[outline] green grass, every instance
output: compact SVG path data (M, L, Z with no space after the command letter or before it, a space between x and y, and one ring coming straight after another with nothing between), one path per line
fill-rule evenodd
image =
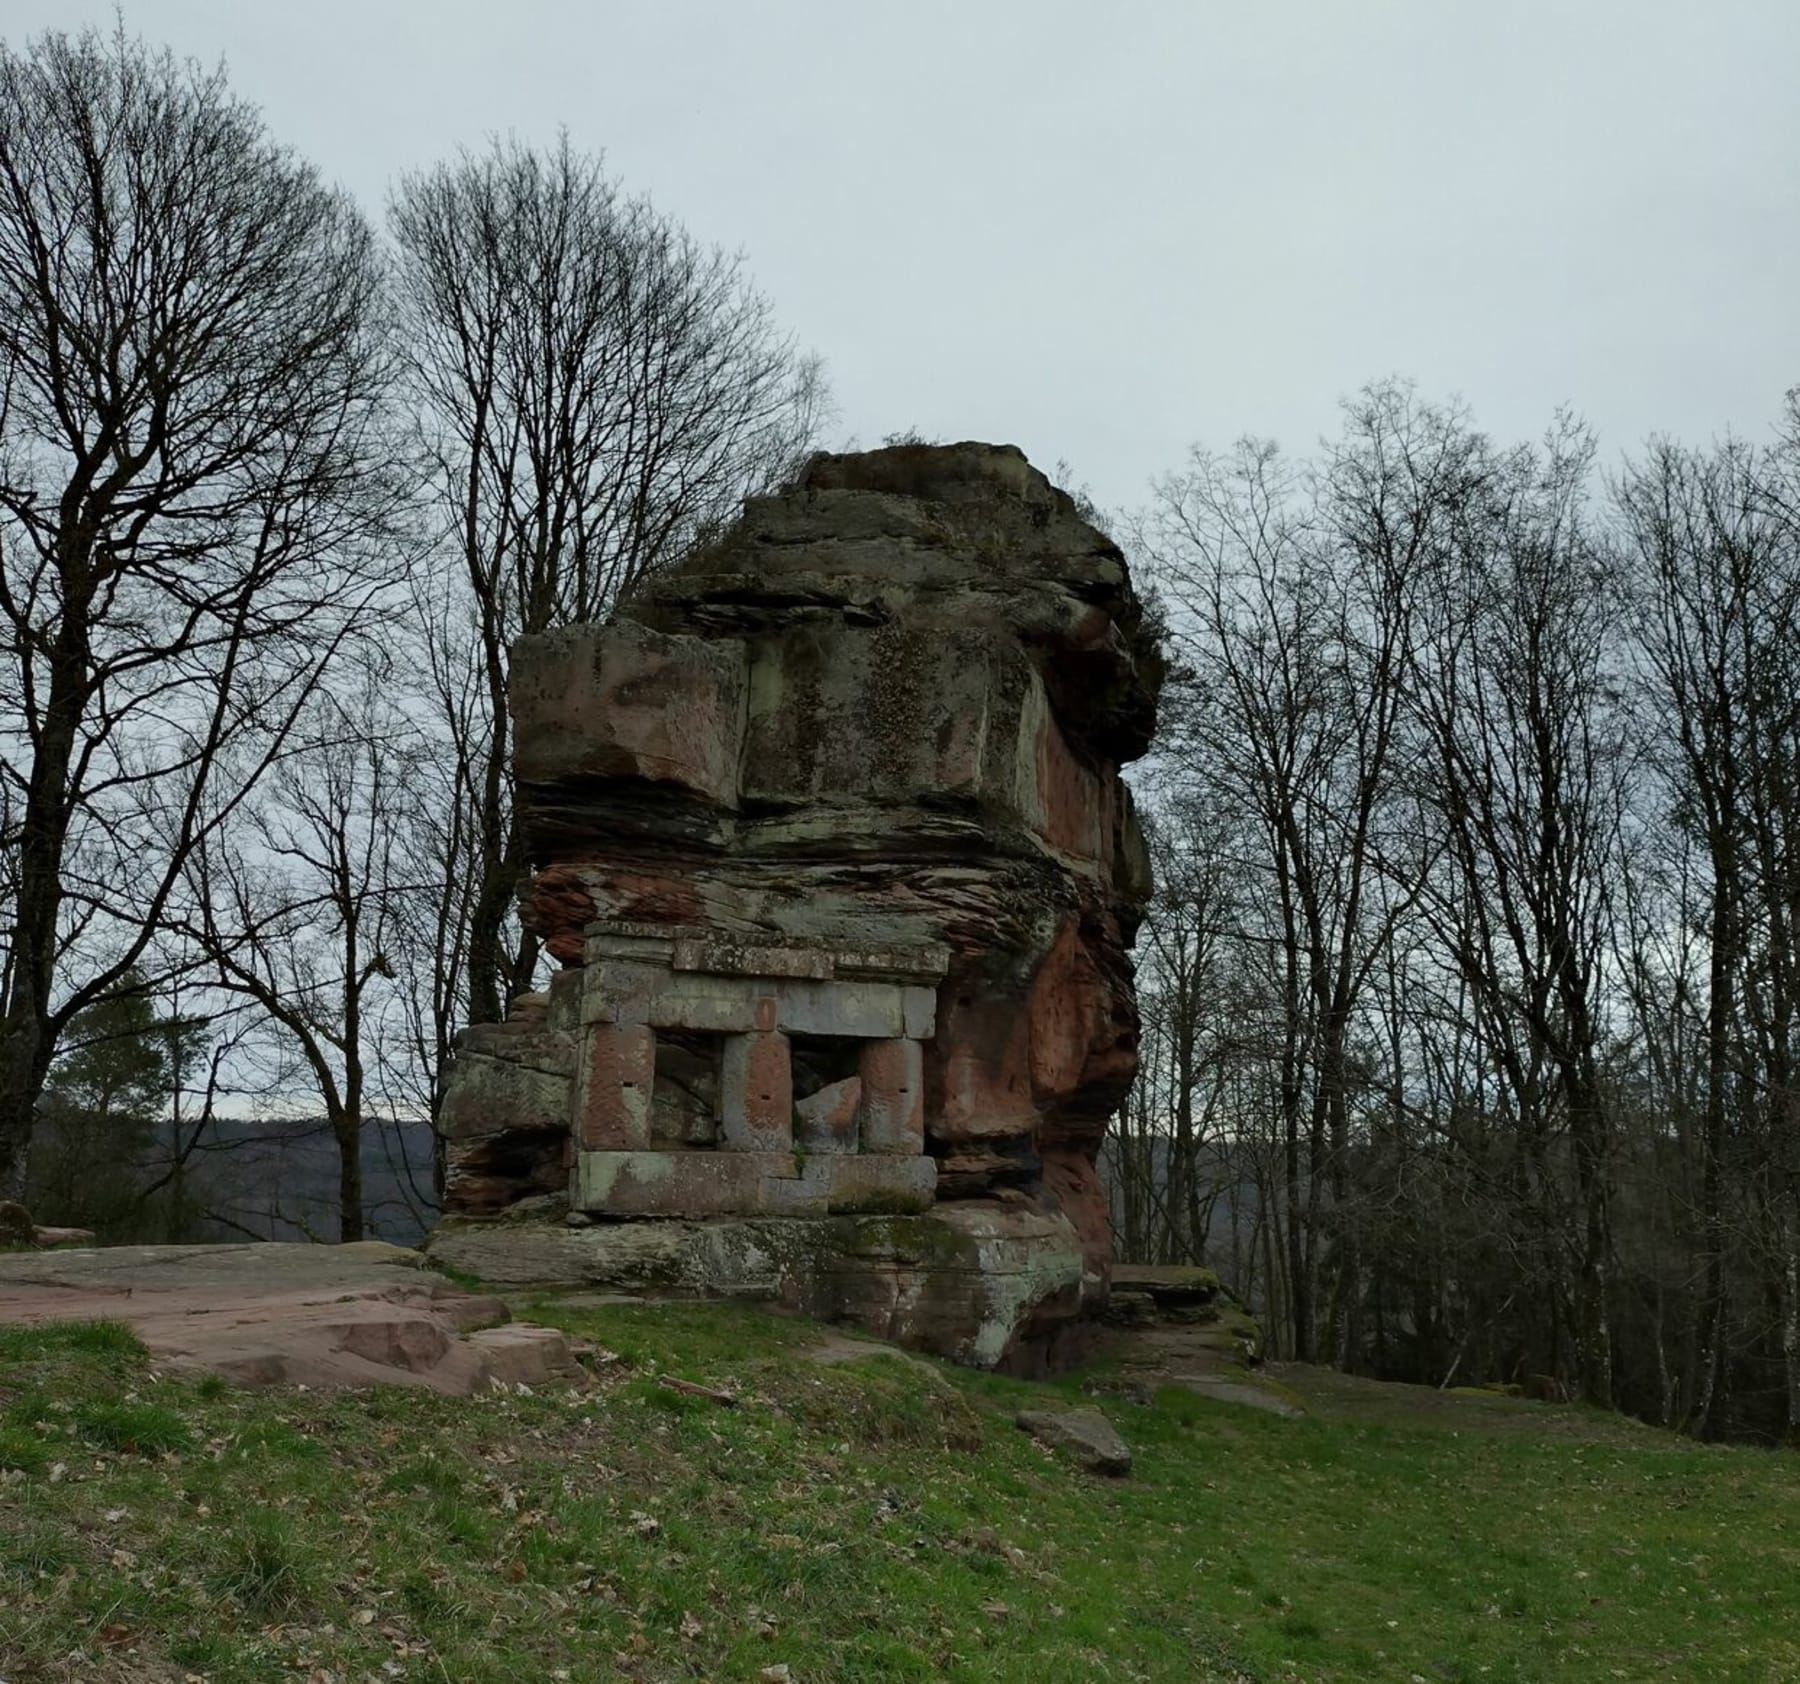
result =
M1082 1397L1076 1382L1043 1388L878 1357L831 1369L805 1359L806 1325L725 1307L611 1308L550 1318L598 1344L584 1387L456 1400L396 1389L344 1395L240 1390L160 1377L119 1329L0 1330L0 1676L13 1684L297 1680L748 1679L783 1663L796 1684L869 1680L1507 1680L1800 1678L1792 1586L1800 1559L1800 1461L1779 1454L1705 1447L1585 1412L1431 1396L1434 1421L1279 1420L1167 1390L1146 1406L1102 1398L1137 1456L1131 1480L1101 1483L1044 1454L1010 1424L1020 1404ZM738 1398L726 1408L668 1383L695 1380Z

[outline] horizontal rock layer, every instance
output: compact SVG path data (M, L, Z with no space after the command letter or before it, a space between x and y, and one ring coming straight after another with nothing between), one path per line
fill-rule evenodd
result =
M979 1362L1093 1308L1105 1289L1109 1240L1093 1155L1137 1065L1137 1023L1128 950L1150 889L1147 854L1119 768L1148 745L1163 662L1118 548L1013 448L970 444L817 457L786 491L749 501L738 524L629 596L609 624L574 626L520 641L511 656L519 798L534 868L522 916L563 970L547 991L464 1037L446 1083L450 1211L475 1218L562 1188L576 1210L607 1219L917 1217L1003 1197L1019 1222L1051 1224L1007 1241L1021 1257L1036 1244L1073 1272L1053 1294L1022 1300L1001 1343L957 1336L959 1352ZM933 1272L930 1262L842 1268L821 1254L816 1292L793 1274L781 1296L880 1327L896 1270ZM944 1261L939 1296L973 1292L968 1271ZM968 1322L972 1306L926 1325Z

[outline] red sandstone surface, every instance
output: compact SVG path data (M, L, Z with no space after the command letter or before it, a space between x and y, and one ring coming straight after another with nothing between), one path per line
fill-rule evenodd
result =
M547 993L515 1001L505 1023L471 1028L447 1073L448 1223L432 1246L454 1260L516 1245L600 1282L644 1251L610 1219L833 1223L823 1237L747 1229L670 1240L695 1286L733 1293L749 1273L781 1297L963 1359L1034 1368L1070 1322L1096 1315L1106 1299L1109 1233L1094 1158L1136 1071L1138 1026L1129 949L1150 890L1147 855L1120 770L1150 743L1163 660L1118 546L1012 447L962 443L816 457L784 491L748 501L738 524L626 598L609 624L570 626L520 641L513 651L512 698L520 804L533 870L522 915L562 967ZM541 1195L547 1219L599 1220L576 1242L541 1243L516 1222L479 1236L468 1227Z
M171 1368L215 1372L244 1385L286 1384L330 1388L400 1383L461 1396L496 1384L541 1383L575 1372L573 1355L563 1335L530 1325L508 1325L508 1311L497 1299L475 1296L425 1267L416 1253L374 1242L337 1247L274 1243L213 1246L135 1246L0 1256L0 1323L104 1319L129 1325L154 1357Z

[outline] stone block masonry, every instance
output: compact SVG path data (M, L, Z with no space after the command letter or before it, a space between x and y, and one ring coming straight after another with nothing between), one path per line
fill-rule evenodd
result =
M923 1209L932 1203L937 1166L925 1149L922 1042L903 1033L908 1026L931 1032L935 997L926 982L948 962L940 949L881 952L888 980L872 981L854 975L866 955L830 949L707 943L620 921L595 921L586 932L589 963L579 1015L584 1024L571 1201L576 1209L611 1216L792 1215ZM653 1150L652 1117L666 1097L659 1088L659 1037L710 1049L716 1071L713 1128L683 1133L706 1141L707 1150ZM805 1037L812 1058L860 1059L860 1072L796 1096L793 1036ZM815 1150L842 1160L818 1169L803 1162ZM857 1153L874 1155L881 1162L851 1163Z
M1037 1370L1069 1346L1105 1299L1110 1248L1093 1157L1137 1066L1137 1020L1128 952L1151 885L1122 767L1149 744L1163 664L1117 547L1012 448L965 443L816 457L787 490L748 502L738 524L623 600L612 621L521 639L511 659L519 802L534 868L521 913L563 969L546 995L517 1001L506 1023L468 1030L446 1075L447 1216L433 1249L567 1256L503 1217L511 1204L556 1190L595 1257L647 1255L662 1224L691 1288L760 1291L971 1362Z

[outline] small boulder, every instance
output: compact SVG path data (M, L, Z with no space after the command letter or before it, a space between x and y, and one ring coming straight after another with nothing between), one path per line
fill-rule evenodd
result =
M0 1247L35 1247L35 1228L30 1214L24 1206L12 1201L0 1200Z
M859 1076L852 1076L826 1084L810 1095L796 1100L793 1107L796 1143L806 1152L853 1152L857 1150L858 1115L863 1095L863 1083Z
M49 1226L38 1224L34 1230L34 1244L39 1249L50 1249L62 1247L91 1247L95 1240L94 1230L67 1226Z
M489 1384L503 1387L521 1384L539 1386L578 1377L581 1371L573 1350L561 1331L530 1324L511 1324L475 1332L466 1341L479 1353Z
M1276 1392L1254 1382L1216 1374L1181 1374L1172 1376L1177 1384L1202 1396L1285 1418L1295 1418L1305 1413L1298 1405Z
M1131 1472L1131 1451L1102 1412L1089 1407L1059 1411L1020 1411L1015 1423L1041 1443L1066 1453L1087 1471L1112 1477L1123 1477Z

